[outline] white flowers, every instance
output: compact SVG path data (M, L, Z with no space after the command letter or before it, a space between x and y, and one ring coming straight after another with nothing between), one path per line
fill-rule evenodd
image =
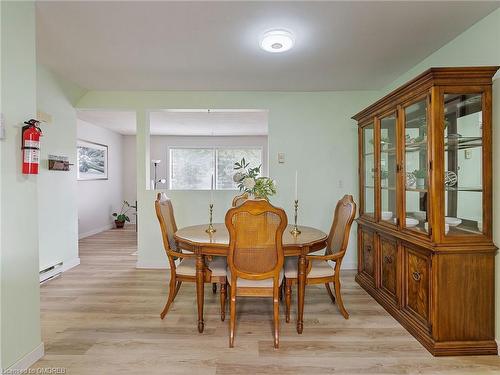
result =
M233 175L233 180L236 184L237 183L241 182L244 178L244 174L240 172L238 172Z
M248 177L246 178L244 178L242 182L243 186L245 186L245 188L252 190L255 186L255 182L254 178Z

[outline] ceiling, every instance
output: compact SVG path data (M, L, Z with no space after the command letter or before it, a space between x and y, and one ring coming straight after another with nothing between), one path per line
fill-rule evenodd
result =
M201 2L91 1L37 1L37 47L39 61L85 88L97 90L267 90L300 91L378 89L390 83L400 75L498 7L500 3L495 1L369 2L264 1ZM260 34L271 28L286 28L295 32L296 46L283 54L272 54L262 51L258 45Z
M198 110L161 110L150 112L150 135L203 136L255 136L268 134L268 111L264 110ZM77 110L78 119L110 130L123 135L136 135L136 121L135 112L125 111L91 110Z

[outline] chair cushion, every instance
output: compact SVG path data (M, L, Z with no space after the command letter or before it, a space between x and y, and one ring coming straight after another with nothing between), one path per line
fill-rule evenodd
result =
M240 278L237 279L237 287L255 287L272 288L273 286L273 279L255 280L244 279L240 277ZM231 272L229 268L227 270L227 278L230 285L231 283ZM279 275L279 285L281 285L283 278L284 274L282 269Z
M334 275L334 266L326 261L311 261L312 265L311 270L307 276L307 278L318 278L332 276ZM298 261L297 257L287 257L285 260L285 277L291 279L296 279L298 276Z
M217 257L213 257L212 261L208 263L208 267L212 272L212 276L215 277L222 277L226 276L227 272L227 266L226 257L220 256Z
M196 276L196 262L195 258L183 258L176 268L176 272L178 275L191 276ZM208 263L208 267L212 272L212 277L222 277L226 276L226 257L214 257L212 261Z
M183 258L180 262L176 267L176 274L180 275L189 276L195 276L196 274L196 267L195 258Z

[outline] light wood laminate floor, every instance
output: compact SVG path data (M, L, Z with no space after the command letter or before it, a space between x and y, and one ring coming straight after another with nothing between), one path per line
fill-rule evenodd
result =
M197 318L194 283L183 285L165 320L160 320L159 315L165 303L168 287L168 273L164 270L135 270L136 256L131 255L136 249L135 232L131 228L123 230L112 230L80 240L81 265L65 273L61 278L50 281L41 287L41 309L42 333L46 354L33 368L54 367L66 368L66 374L302 374L500 374L500 356L434 358L354 281L354 271L343 273L344 301L350 315L350 320L344 320L322 286L310 286L306 288L304 332L301 336L296 333L294 323L286 324L284 320L284 306L281 304L281 330L280 349L274 351L272 341L272 304L270 299L240 298L237 303L238 319L234 349L228 349L228 322L221 322L219 316L219 295L213 295L208 284L205 293L205 333L197 333ZM295 292L291 319L295 316Z

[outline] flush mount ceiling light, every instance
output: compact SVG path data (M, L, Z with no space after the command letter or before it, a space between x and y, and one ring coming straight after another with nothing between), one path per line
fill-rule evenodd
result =
M290 50L293 46L295 41L294 37L292 33L286 30L280 29L276 29L265 32L262 36L260 42L261 48L267 52L276 53L284 52Z

